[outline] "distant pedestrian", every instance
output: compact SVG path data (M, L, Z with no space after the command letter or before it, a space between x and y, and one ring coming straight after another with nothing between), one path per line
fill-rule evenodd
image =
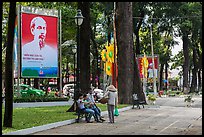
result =
M114 110L117 106L118 104L118 100L117 89L112 85L111 85L107 87L107 91L104 95L104 97L108 97L108 101L107 106L109 119L109 123L113 123L115 122L114 119Z
M47 87L49 88L47 90L49 94L51 91L51 87Z

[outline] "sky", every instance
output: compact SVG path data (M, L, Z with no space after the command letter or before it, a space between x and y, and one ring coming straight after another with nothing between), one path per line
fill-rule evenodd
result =
M183 42L181 38L182 37L174 37L174 40L178 42L178 45L174 45L174 47L172 49L172 54L173 56L172 57L176 55L177 53L178 55L178 52L182 50ZM172 71L171 77L173 77L177 76L180 70L181 70L181 66L178 71L177 69L170 70L171 73ZM172 64L173 63L170 63L170 67Z

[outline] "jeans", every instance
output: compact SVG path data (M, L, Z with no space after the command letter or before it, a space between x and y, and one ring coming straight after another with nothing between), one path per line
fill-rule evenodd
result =
M95 116L94 116L96 121L100 120L97 118L100 118L101 114L100 113L99 107L98 109L95 105L90 109L94 110L95 114Z
M88 115L87 121L90 121L91 118L94 114L95 113L94 110L87 108L83 111L89 114Z

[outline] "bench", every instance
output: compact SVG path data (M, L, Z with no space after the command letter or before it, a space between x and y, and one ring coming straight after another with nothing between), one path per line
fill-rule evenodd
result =
M80 110L80 109L77 108L77 112L75 113L77 113L77 117L76 122L79 123L80 119L85 118L86 122L87 121L88 113L85 112Z
M133 94L133 105L132 109L134 109L134 107L136 104L138 109L139 108L140 110L140 105L142 105L144 109L144 107L145 101L139 101L137 94Z

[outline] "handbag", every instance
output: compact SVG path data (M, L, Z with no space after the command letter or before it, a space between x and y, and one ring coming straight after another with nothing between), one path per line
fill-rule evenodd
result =
M100 99L99 102L103 104L109 103L108 102L108 98L104 98L104 97Z

